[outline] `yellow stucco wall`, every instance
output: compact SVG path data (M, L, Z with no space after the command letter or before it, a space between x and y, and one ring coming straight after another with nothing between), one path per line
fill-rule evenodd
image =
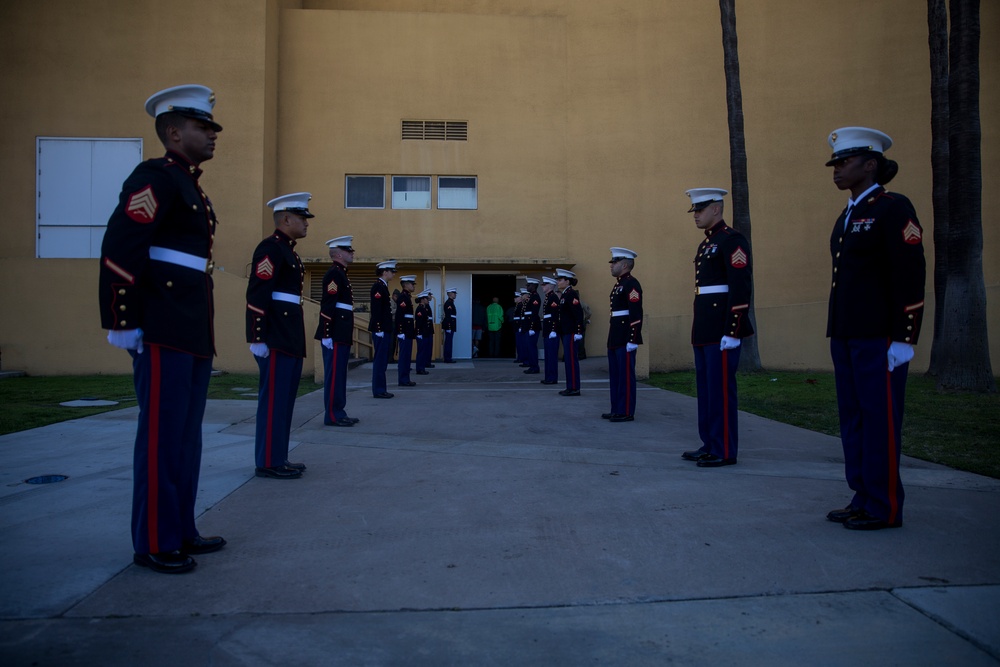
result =
M243 276L253 248L271 224L263 203L283 191L310 190L317 217L299 252L306 257L325 257L324 239L354 233L360 260L399 257L441 264L469 258L571 263L596 314L588 337L593 354L607 333L602 308L613 281L607 271L608 246L622 245L639 251L635 273L645 286L649 367L690 367L691 260L700 235L686 211L688 187L731 186L718 4L693 0L506 0L474 4L459 0L179 0L166 6L154 0L117 0L96 6L64 0L10 0L0 5L3 111L0 133L0 195L8 206L0 226L1 363L33 373L124 372L126 363L103 342L96 311L96 260L34 260L34 149L36 136L143 137L147 158L162 152L141 103L155 90L180 83L203 82L217 92L216 116L225 129L202 181L223 223L217 236L219 369L256 370L243 344ZM929 146L929 78L925 5L907 0L788 1L739 4L738 22L756 272L756 302L762 361L773 368L828 368L829 356L824 337L829 270L828 235L845 198L831 183L826 136L835 127L858 124L881 128L897 141L889 153L902 167L891 188L911 197L925 227L928 259L932 259ZM994 223L1000 201L996 180L1000 169L1000 4L983 2L981 53L984 255L994 370L1000 365L1000 236ZM479 211L362 211L343 208L344 173L477 175L479 179ZM469 142L400 142L398 125L403 118L468 120ZM926 368L933 312L929 309L914 369ZM933 302L929 262L927 303Z

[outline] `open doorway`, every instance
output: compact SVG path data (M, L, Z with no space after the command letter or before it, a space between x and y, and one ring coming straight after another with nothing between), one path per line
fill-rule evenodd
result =
M502 358L514 358L514 338L512 325L509 312L512 308L514 300L513 295L514 291L517 287L516 274L473 274L472 279L472 291L474 324L477 309L482 317L484 333L479 350L479 357L484 358L495 356ZM493 301L495 296L504 311L504 324L500 332L499 355L490 355L490 333L487 329L485 322L485 310Z

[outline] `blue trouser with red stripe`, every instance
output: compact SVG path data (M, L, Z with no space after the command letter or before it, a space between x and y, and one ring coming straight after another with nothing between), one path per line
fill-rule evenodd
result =
M372 366L372 390L374 397L388 392L387 391L386 373L392 343L391 334L385 334L378 336L372 333L372 343L374 348Z
M402 385L410 382L411 360L412 355L413 339L405 336L403 339L397 339L398 343L398 357L397 364L398 384Z
M444 330L443 357L444 361L449 362L453 360L453 348L454 330Z
M554 383L558 381L558 364L559 338L557 335L553 337L546 336L544 343L545 368L544 373L544 380L550 383Z
M629 352L625 346L608 349L609 376L610 382L611 414L634 416L636 405L636 383L635 368L637 351Z
M183 540L192 540L198 536L194 515L202 451L202 425L212 364L211 358L202 358L154 344L146 344L142 355L130 350L133 361L134 383L139 409L134 454L132 532L134 551L139 554L168 552L180 549Z
M332 350L322 346L322 353L324 365L324 389L323 393L324 403L324 423L328 425L339 419L346 418L346 378L351 347L351 343L333 343Z
M702 450L722 459L736 459L738 450L738 410L736 372L740 356L740 348L720 350L718 342L707 345L694 347L698 409L698 422L699 436L703 443Z
M908 363L889 372L887 358L888 340L884 338L860 339L831 338L831 354L834 366L846 478L850 488L855 492L851 505L891 524L901 523L904 493L899 474L901 432Z
M256 417L255 460L257 467L274 467L284 465L288 458L289 441L294 406L302 371L303 362L302 358L288 355L272 349L267 358L255 357L260 371L258 402Z
M580 390L580 377L579 352L578 341L575 340L573 334L562 335L564 362L564 368L566 383L566 390L571 391L576 391Z
M525 358L524 362L528 364L528 370L534 372L539 371L538 346L537 347L538 331L533 334L526 332L524 334L524 346Z

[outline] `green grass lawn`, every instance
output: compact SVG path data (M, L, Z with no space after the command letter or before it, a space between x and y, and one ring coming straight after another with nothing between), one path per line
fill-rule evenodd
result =
M933 378L912 374L908 377L902 442L904 454L963 470L1000 479L1000 394L944 393L936 390ZM839 436L839 426L833 373L764 372L738 375L739 405L741 410L818 432ZM696 396L694 371L651 374L648 384L686 395Z
M136 402L131 375L94 375L82 376L18 377L0 380L0 435L28 429L62 421L84 417L126 407L134 406ZM227 399L256 400L257 375L223 374L211 378L208 399ZM63 407L60 403L79 399L97 399L118 401L119 405L107 407ZM299 386L298 396L323 387L304 377Z

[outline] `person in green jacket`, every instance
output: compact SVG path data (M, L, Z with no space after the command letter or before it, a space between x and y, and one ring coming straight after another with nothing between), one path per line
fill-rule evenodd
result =
M493 297L492 302L486 309L487 319L487 326L489 334L489 356L497 359L500 355L501 331L504 319L503 307L500 305L498 297Z

